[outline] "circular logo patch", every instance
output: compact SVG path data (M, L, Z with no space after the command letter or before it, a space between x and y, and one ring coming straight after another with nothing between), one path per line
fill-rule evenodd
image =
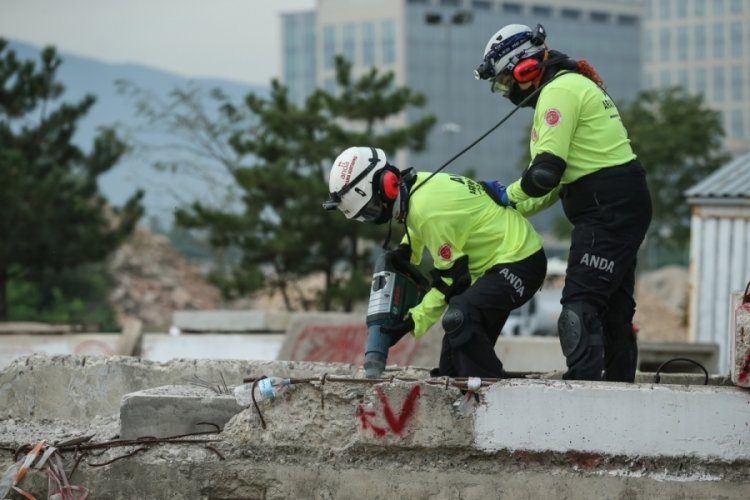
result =
M560 111L554 108L551 108L544 112L544 120L547 125L551 127L557 126L561 120L561 116Z
M438 250L438 254L441 259L446 261L450 261L452 256L452 250L449 244L445 242Z

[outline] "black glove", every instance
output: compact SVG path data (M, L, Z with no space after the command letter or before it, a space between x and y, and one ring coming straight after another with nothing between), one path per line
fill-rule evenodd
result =
M414 330L415 324L410 315L407 315L404 319L396 323L389 325L384 325L380 327L381 332L389 336L390 338L390 347L392 347L408 333Z
M411 253L411 248L406 244L401 244L395 249L390 251L390 253L394 258L394 259L402 261L406 263L410 263Z

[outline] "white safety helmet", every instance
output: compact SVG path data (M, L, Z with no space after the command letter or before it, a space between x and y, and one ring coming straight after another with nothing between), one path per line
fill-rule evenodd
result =
M365 222L384 222L391 217L389 206L395 199L388 196L393 194L393 188L398 193L398 169L388 165L386 156L382 149L367 147L350 147L340 154L333 163L330 171L329 182L329 198L322 206L327 210L333 210L337 208L349 219L353 219ZM373 184L376 179L383 185L382 177L388 172L381 172L385 170L390 170L389 183L384 195L382 186Z
M520 24L511 24L502 28L491 37L485 47L483 61L474 72L475 78L485 80L490 80L504 73L511 73L518 62L533 56L546 49L544 42L546 37L546 32L541 25L537 25L533 30L528 26Z

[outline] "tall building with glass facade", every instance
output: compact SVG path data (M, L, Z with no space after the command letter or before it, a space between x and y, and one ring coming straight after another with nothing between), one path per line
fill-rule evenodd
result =
M340 54L353 63L355 77L375 67L382 71L394 71L396 85L404 85L425 95L429 101L424 109L410 111L400 118L402 124L426 113L437 115L438 121L430 136L427 149L420 153L401 152L395 160L421 170L435 170L495 125L514 108L507 100L491 93L489 82L474 80L473 71L481 61L486 43L495 32L508 23L522 23L532 27L539 23L546 27L548 45L577 59L587 59L603 77L614 100L620 102L632 99L640 89L640 41L643 0L515 0L317 0L314 11L282 14L283 80L298 103L316 87L334 90L334 56ZM522 158L527 150L532 110L522 108L500 127L447 167L445 171L460 173L472 167L480 178L495 178L508 183L519 176Z
M750 0L645 0L643 36L643 88L662 88L680 85L691 93L703 95L708 106L721 112L723 124L726 133L725 147L734 154L750 152Z

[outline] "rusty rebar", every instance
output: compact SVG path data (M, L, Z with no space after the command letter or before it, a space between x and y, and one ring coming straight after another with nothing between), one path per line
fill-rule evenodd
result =
M398 382L418 382L433 385L441 385L447 387L455 387L463 389L467 388L468 384L468 377L458 377L456 378L444 377L424 379L409 377L392 376L387 378L374 378L374 379L337 376L324 374L318 377L294 378L289 379L291 384L301 384L306 383L313 384L319 382L321 386L328 382L374 384ZM508 380L507 378L481 378L481 386L485 387L501 381ZM510 374L512 378L525 378L529 375L536 374L536 372L516 372ZM259 377L247 377L243 378L243 383L253 383L267 376L264 375Z
M123 455L119 456L107 461L100 463L91 463L87 461L87 465L91 467L100 467L108 465L122 459L131 457L140 452L146 451L150 448L144 446L144 447L137 448Z

